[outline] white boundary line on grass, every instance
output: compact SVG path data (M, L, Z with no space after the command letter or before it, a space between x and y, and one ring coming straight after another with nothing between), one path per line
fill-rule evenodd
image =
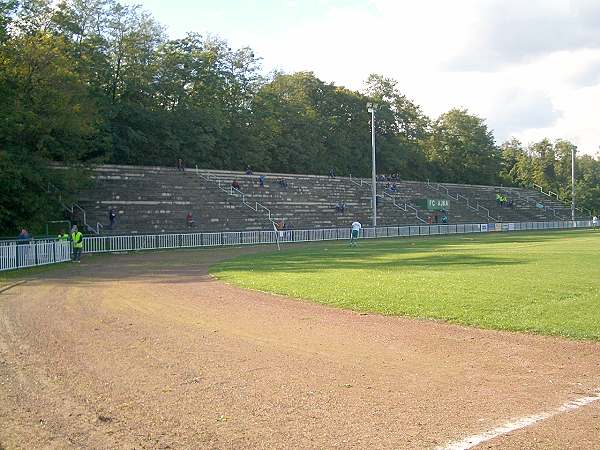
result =
M565 403L553 410L532 415L525 417L512 420L505 423L500 426L485 432L467 437L459 441L447 444L443 446L437 447L437 450L466 450L482 443L507 434L514 431L528 427L536 423L553 417L557 415L578 409L600 400L600 391L592 395L584 397L571 401Z

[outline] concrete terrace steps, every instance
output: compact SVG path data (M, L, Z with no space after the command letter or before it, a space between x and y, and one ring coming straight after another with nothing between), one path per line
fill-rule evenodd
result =
M96 186L80 193L79 202L86 210L89 223L108 223L108 210L114 208L119 212L114 233L162 233L186 230L186 214L192 212L195 222L194 231L238 231L271 229L272 225L265 212L252 210L242 204L241 198L230 196L220 190L215 182L202 179L193 168L181 172L164 167L107 165L97 167L92 170ZM318 175L269 173L256 172L250 176L238 171L214 170L199 170L201 174L220 180L223 188L228 189L235 178L238 182L248 204L258 202L270 210L274 219L282 219L294 228L347 227L355 218L369 226L371 219L371 194L369 185L358 186L348 177L331 178ZM497 208L495 204L495 192L503 187L466 185L443 183L451 193L458 193L490 209L491 216L501 215L504 221L553 220L535 205L513 196L514 208ZM398 186L397 203L409 202L414 205L417 201L429 198L447 199L444 191L431 190L424 182L400 181L394 183ZM404 211L394 206L388 197L381 199L378 209L378 225L421 225L412 210ZM487 221L487 216L468 208L465 202L450 199L449 223L475 223ZM335 203L345 203L345 213L335 213ZM266 177L265 188L259 187L258 178L261 174ZM276 181L283 177L288 183L287 189L282 188ZM538 199L536 192L524 190L522 194ZM429 213L419 209L419 215L425 220ZM378 190L384 186L379 182Z

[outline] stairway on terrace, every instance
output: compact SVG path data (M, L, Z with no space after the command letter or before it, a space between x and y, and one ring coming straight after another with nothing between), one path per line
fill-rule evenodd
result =
M569 220L570 212L561 202L555 201L540 193L522 188L508 188L500 186L468 185L463 184L441 183L453 195L458 193L469 199L471 204L478 203L489 210L491 216L502 222L536 221ZM496 193L500 193L506 196L508 200L513 200L513 207L501 206L496 203ZM537 207L537 203L547 206L556 210L557 215L550 211Z
M250 200L258 202L270 209L276 218L284 220L286 225L296 229L303 228L325 228L348 227L353 220L358 220L366 226L371 224L371 198L370 191L352 183L346 178L332 178L324 176L291 174L257 173L250 175L234 171L200 170L202 174L221 181L222 186L229 187L234 179L238 182L241 190ZM420 223L412 213L403 211L389 203L381 202L378 209L378 226L388 226L414 224ZM335 212L335 204L345 204L344 213ZM259 175L265 176L265 186L261 187L259 183ZM283 187L279 184L278 179L284 179L288 187Z
M467 206L465 202L448 198L444 191L436 191L428 187L426 183L415 181L395 181L391 182L378 182L378 192L383 192L388 184L395 184L397 191L394 193L388 193L395 198L397 203L402 203L407 202L417 208L419 216L423 219L427 219L430 212L417 206L426 199L443 199L449 201L449 207L447 211L448 221L449 224L462 223L484 223L488 221L487 215L473 210ZM392 203L388 197L382 199L382 204ZM363 179L363 183L370 183L370 180ZM371 189L369 184L362 189ZM417 220L416 224L423 223ZM414 212L412 216L414 220ZM359 179L354 180L359 182Z
M522 201L526 201L527 197L542 205L546 206L555 210L558 216L565 220L571 220L571 211L570 206L557 199L552 198L540 192L541 191L522 188L506 188L509 193L513 191L515 197L521 196ZM576 211L576 219L589 220L590 217L583 212L579 211ZM551 211L551 217L556 217Z
M179 172L171 168L123 166L100 166L93 169L94 186L80 193L77 200L85 210L90 223L101 222L104 226L104 233L157 233L189 231L229 231L270 229L271 223L264 214L252 211L241 204L239 200L229 197L217 189L214 185L200 182L195 174L189 171ZM108 230L108 212L113 207L118 214L114 230ZM188 212L192 213L195 223L193 228L188 227L186 219Z

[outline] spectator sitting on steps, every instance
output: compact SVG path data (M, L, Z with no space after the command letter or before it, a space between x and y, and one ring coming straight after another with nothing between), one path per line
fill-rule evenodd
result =
M190 228L194 227L195 223L194 221L192 212L188 212L186 217L186 221L188 228Z
M331 178L335 178L336 176L336 172L335 168L331 167L333 168L330 168L329 173L329 177Z
M238 181L237 180L233 180L233 182L231 184L232 188L237 189L235 190L240 190L241 187Z
M259 186L261 187L265 187L265 177L264 175L260 175L259 178Z
M114 225L117 214L113 208L111 208L109 212L109 223L110 221L109 227L112 231Z
M344 213L345 207L346 206L343 202L339 202L335 205L335 209L337 213Z
M250 165L247 165L245 170L245 174L248 175L252 175L253 173Z
M184 167L183 160L180 158L179 158L176 165L177 171L184 171Z

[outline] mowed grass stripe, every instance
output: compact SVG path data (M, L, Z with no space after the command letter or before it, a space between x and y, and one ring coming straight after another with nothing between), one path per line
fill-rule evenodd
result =
M211 272L221 280L247 288L287 295L352 310L444 320L454 323L501 330L524 331L582 339L600 340L600 232L583 231L499 233L360 241L360 248L349 248L345 242L331 242L288 248L280 252L245 256L219 263L211 268Z

